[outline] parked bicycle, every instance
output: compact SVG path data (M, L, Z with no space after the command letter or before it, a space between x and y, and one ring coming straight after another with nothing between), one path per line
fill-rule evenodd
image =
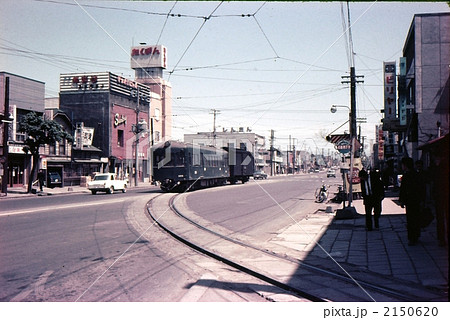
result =
M328 196L328 186L323 183L321 187L316 189L315 194L315 196L316 202L321 203L327 200Z

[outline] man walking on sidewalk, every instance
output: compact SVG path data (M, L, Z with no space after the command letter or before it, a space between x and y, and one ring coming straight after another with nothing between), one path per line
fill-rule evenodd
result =
M368 174L364 169L359 172L363 201L365 208L366 227L367 231L373 231L372 214L372 209L374 214L374 224L376 229L380 228L379 227L379 219L381 214L382 208L382 201L385 195L384 192L384 186L382 181L381 176L377 170L373 170Z
M402 163L403 173L400 190L399 199L402 208L406 208L407 231L408 235L409 245L416 245L421 233L420 226L420 187L416 171L414 169L414 164L413 159L409 157L406 157L402 159Z

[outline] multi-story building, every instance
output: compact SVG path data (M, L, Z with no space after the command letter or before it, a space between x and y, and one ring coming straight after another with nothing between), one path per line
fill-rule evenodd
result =
M404 81L404 87L406 100L405 105L407 112L405 139L406 153L416 160L421 158L421 153L418 147L449 132L450 70L450 13L436 13L434 14L418 14L414 17L407 36L403 50L403 55L406 61L406 72L404 80L400 78L399 89L403 87L401 81ZM399 109L399 115L403 113L401 103Z
M422 152L421 146L437 138L449 133L450 69L450 13L415 14L406 38L398 70L395 62L384 62L384 97L385 103L383 125L383 140L377 141L378 148L377 159L384 168L388 162L393 171L401 171L401 157L408 156L416 160L423 160L426 166L430 165L431 160L428 154ZM380 150L382 144L384 149Z
M6 72L0 72L0 99L2 107L0 111L0 117L2 120L0 127L0 176L2 180L2 186L9 187L23 186L28 183L28 178L31 168L31 161L30 156L25 154L23 150L25 138L24 134L18 132L18 124L23 117L29 112L44 113L45 83L40 81L13 74ZM7 107L5 104L6 84L7 80L9 83L9 103Z
M150 167L148 154L152 136L148 129L148 125L151 121L150 108L156 108L161 105L160 96L151 92L149 87L108 72L93 73L69 74L61 74L60 79L60 110L66 113L76 127L75 131L74 152L82 153L88 151L98 150L100 152L101 164L96 158L94 166L89 162L80 167L79 176L91 175L93 171L103 171L115 172L121 176L127 177L137 172L140 182L148 178L150 174L149 167ZM136 170L136 142L138 146L138 161Z

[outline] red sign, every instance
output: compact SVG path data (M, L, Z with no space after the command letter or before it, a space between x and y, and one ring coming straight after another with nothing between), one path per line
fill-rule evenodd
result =
M360 183L359 172L360 171L359 168L355 167L354 166L351 174L351 178L352 184L358 184ZM350 175L347 176L349 183L350 181Z
M137 56L154 55L159 55L160 53L159 48L157 47L144 47L140 48L133 48L131 54L131 56Z

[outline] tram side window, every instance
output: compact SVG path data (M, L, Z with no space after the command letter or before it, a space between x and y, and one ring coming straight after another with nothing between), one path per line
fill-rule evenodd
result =
M185 155L183 151L181 151L175 154L175 166L184 166L185 164Z
M185 166L185 156L183 151L178 151L180 152L174 152L170 154L170 161L164 164L164 167ZM165 154L156 154L155 157L154 162L154 166L158 166L159 163L165 160Z
M206 166L211 167L219 167L224 166L224 157L223 159L222 155L216 154L208 154L206 155L205 156L205 160Z

